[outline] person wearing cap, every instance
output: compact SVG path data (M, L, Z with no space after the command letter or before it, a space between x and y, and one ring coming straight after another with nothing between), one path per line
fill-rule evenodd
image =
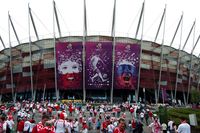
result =
M118 126L114 129L113 133L126 133L125 129L126 127L125 120L122 118L121 117L118 121Z
M56 130L55 129L55 133L65 133L67 128L67 120L66 122L64 113L60 113L59 115L59 119L55 121L54 125Z

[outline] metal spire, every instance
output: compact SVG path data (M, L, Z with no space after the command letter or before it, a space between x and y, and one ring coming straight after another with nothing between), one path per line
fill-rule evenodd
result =
M28 7L30 18L31 19L34 30L37 40L39 40L39 38L36 27L34 21L32 14L31 9L28 3Z
M139 31L141 20L144 12L144 8L145 0L142 5L142 7L139 19L136 32L135 35L135 39L136 39Z

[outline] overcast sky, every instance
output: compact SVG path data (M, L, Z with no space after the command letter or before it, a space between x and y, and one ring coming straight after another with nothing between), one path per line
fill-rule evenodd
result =
M175 31L176 27L183 11L184 15L183 22L182 47L185 41L191 27L196 18L195 39L195 43L200 33L200 7L199 9L200 1L198 0L146 0L145 4L144 21L144 32L143 39L146 40L153 41L166 3L167 7L166 18L165 34L164 45L170 45L171 40ZM8 10L10 14L17 32L20 42L28 42L28 2L33 12L33 16L40 39L45 38L53 37L53 4L52 0L0 0L0 14L1 18L0 25L0 34L6 46L9 47L8 30ZM88 35L111 35L113 9L114 0L86 0L87 8L87 17ZM62 36L73 35L83 35L83 0L55 0L56 4L61 28ZM130 37L134 38L141 9L143 0L117 0L116 7L116 36ZM192 34L186 46L185 50L190 53L193 45L193 34ZM178 48L180 40L180 28L175 40L172 46ZM12 46L18 45L12 30L11 28L11 38ZM162 42L163 27L161 27L161 30L157 40L158 44ZM194 53L197 56L200 52L200 43L198 43ZM31 26L31 32L32 40L35 40L34 30ZM140 28L138 38L140 38L142 28ZM4 46L0 45L0 50L2 50Z

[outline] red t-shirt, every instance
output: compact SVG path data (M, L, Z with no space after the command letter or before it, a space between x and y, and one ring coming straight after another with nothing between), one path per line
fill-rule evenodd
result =
M55 129L54 126L50 127L42 125L42 123L40 122L33 128L32 133L55 133Z
M23 132L24 127L24 123L26 123L22 120L18 123L17 127L17 131Z
M113 132L114 133L126 133L125 130L121 131L120 131L119 127L116 127Z
M107 121L104 121L102 124L103 129L107 129L108 123Z
M136 128L136 122L134 121L132 121L132 128Z

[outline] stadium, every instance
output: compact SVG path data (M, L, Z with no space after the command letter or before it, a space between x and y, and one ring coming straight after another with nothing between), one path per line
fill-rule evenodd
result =
M141 101L146 100L153 103L160 102L168 102L174 99L180 100L184 103L190 102L190 94L191 90L199 90L199 82L200 78L199 73L199 57L195 56L193 52L189 53L183 50L172 47L169 45L165 45L146 40L127 37L119 37L114 35L114 22L111 36L98 35L70 36L41 39L20 44L14 47L6 48L0 51L0 86L1 100L3 101L27 99L36 101L47 100L65 99L74 100L83 100L83 102L90 100L96 100L113 102L126 101ZM142 18L142 11L138 24L140 25ZM57 21L58 32L59 30L58 18L54 17ZM181 18L177 27L179 28L182 18ZM162 18L159 27L162 25L163 17ZM165 10L162 15L165 16ZM85 25L85 34L87 29ZM198 42L197 40L193 50ZM57 16L56 11L54 16ZM158 29L158 34L160 29Z

